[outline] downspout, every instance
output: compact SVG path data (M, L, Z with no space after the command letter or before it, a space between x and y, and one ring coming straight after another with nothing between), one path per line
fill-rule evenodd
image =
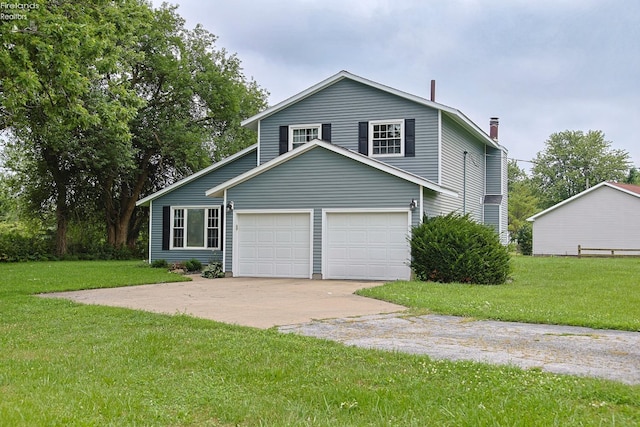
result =
M463 215L466 215L466 179L467 181L466 172L466 160L468 152L464 150L463 155Z

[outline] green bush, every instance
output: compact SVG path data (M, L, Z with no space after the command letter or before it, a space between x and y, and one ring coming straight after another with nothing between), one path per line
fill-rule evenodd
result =
M225 274L223 270L222 263L218 262L212 262L206 266L202 271L201 277L212 279L225 277Z
M532 225L529 223L525 223L517 230L516 235L516 241L518 245L519 252L524 255L532 255Z
M152 260L151 267L154 268L161 268L168 269L169 267L169 265L167 261L163 259L157 259L153 261Z
M466 215L452 214L430 218L424 217L422 224L413 228L411 242L411 266L419 280L424 281L473 283L478 284L501 284L506 281L510 272L510 259L507 247L501 244L498 234L490 227L476 223Z
M202 263L198 260L194 258L185 262L184 264L186 271L190 272L194 272L201 271L202 269Z
M52 246L51 241L44 236L38 235L30 235L19 230L0 231L0 262L42 261L52 258Z

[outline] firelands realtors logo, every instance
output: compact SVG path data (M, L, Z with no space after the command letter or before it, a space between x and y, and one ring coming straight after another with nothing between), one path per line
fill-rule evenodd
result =
M39 8L39 4L35 3L10 3L0 2L0 20L27 20L27 12L34 10Z

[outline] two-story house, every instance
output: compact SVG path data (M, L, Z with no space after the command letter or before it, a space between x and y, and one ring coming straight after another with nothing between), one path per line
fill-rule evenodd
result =
M507 150L497 142L497 119L492 119L489 136L458 110L343 71L244 121L241 125L257 131L257 143L139 201L138 206L149 206L149 261L163 259L172 262L198 258L203 262L220 261L228 275L238 276L381 280L410 279L408 238L412 227L420 223L424 215L431 217L455 211L469 214L474 220L493 226L507 244Z

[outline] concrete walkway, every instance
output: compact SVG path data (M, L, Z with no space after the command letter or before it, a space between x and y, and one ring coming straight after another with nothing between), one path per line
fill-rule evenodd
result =
M349 345L427 355L435 358L455 360L469 360L497 364L508 364L525 368L539 368L549 372L599 377L631 384L640 384L640 332L609 331L563 326L526 324L494 321L477 321L473 319L439 315L409 316L404 313L405 307L359 296L353 294L357 289L376 286L381 283L328 280L229 278L212 280L193 276L194 282L185 282L46 294L41 296L68 299L82 303L124 307L168 314L182 313L222 322L259 328L279 327L279 331L333 340Z

